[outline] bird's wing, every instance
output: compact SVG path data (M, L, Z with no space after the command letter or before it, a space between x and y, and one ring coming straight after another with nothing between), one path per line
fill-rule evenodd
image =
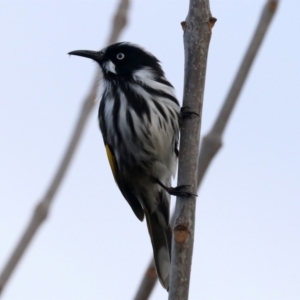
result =
M132 182L129 183L125 177L120 174L116 159L113 151L111 146L110 145L106 143L105 146L107 155L109 162L115 181L124 197L127 201L135 214L140 221L143 221L144 217L144 211L138 199L135 195L133 191L133 187L131 186Z
M112 151L110 146L107 144L106 143L105 147L109 163L115 180L117 183L117 165L115 157Z

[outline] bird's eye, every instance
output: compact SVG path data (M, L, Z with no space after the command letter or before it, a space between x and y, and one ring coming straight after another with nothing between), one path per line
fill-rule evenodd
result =
M118 60L120 60L124 59L125 55L122 53L118 53L117 56L116 56Z

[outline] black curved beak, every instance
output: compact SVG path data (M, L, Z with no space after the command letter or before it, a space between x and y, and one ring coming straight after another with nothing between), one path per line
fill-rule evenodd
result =
M99 51L100 52L95 51L85 50L75 50L77 51L72 51L67 54L72 55L80 56L92 59L99 62L103 56L103 52Z

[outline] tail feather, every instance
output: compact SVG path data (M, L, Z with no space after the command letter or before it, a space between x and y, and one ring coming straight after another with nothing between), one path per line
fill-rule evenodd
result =
M148 227L149 235L150 235L153 249L155 263L158 277L163 287L167 290L169 290L170 265L171 263L171 238L172 234L170 224L165 228L160 224L159 219L157 212L153 212L152 214L146 214L146 218Z

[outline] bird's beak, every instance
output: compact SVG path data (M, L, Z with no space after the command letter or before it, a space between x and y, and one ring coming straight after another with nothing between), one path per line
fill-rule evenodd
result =
M99 51L100 52L95 51L85 50L75 50L77 51L72 51L67 54L72 55L80 56L92 59L98 62L100 61L103 56L103 52Z

